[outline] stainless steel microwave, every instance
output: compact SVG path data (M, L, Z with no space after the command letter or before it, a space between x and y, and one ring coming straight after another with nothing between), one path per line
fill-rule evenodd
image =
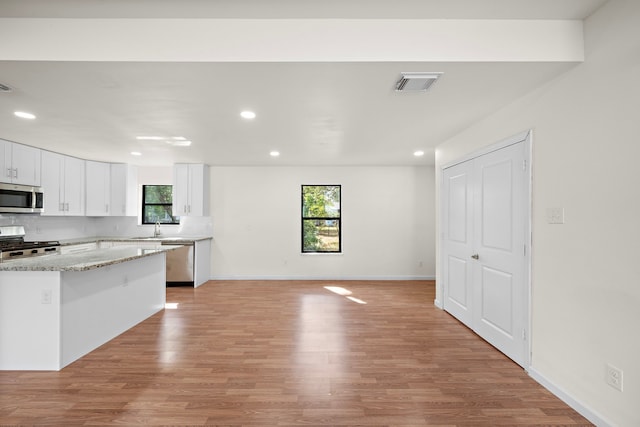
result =
M15 184L0 183L0 213L41 213L43 209L43 193L42 188Z

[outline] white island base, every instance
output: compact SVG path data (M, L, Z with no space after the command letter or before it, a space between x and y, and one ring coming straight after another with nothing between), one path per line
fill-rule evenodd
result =
M0 271L0 370L59 370L164 308L166 299L165 278L165 253L158 253L129 261L84 271Z

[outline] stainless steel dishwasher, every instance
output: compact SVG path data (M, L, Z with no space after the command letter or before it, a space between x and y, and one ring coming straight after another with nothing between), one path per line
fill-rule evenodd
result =
M194 242L181 243L182 247L166 252L166 281L168 286L189 285L194 286ZM167 242L163 242L162 245L170 245L176 243Z

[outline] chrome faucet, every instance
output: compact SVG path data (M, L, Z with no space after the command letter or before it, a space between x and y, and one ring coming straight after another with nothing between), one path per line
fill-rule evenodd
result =
M159 237L161 233L160 230L160 224L159 220L157 220L154 227L154 237Z

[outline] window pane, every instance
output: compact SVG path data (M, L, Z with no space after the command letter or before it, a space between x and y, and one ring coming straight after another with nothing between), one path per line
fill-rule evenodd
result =
M146 185L144 193L145 194L144 203L151 203L172 204L172 185Z
M143 223L155 223L159 221L161 223L179 223L179 218L175 218L171 216L172 209L171 205L145 205L143 213Z
M303 196L303 208L302 217L336 218L340 218L340 186L302 186Z
M340 220L303 220L303 252L340 252Z

